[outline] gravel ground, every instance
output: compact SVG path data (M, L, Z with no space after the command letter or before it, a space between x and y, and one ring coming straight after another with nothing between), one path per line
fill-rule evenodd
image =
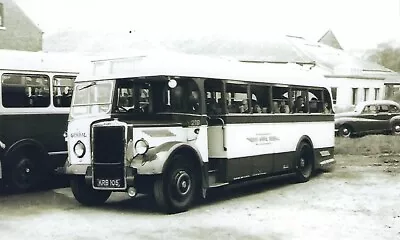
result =
M334 170L317 175L307 183L293 185L288 178L237 188L221 189L212 193L205 201L193 207L190 211L173 215L163 215L155 209L150 198L143 196L131 199L124 194L114 194L104 206L93 208L83 207L75 201L69 188L62 188L18 195L0 195L0 239L77 239L81 240L98 239L308 239L400 239L400 177L399 156L340 156L336 156L338 163Z

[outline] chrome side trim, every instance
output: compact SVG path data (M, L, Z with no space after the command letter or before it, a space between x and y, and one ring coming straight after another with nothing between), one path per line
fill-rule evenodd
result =
M60 151L56 152L51 152L47 153L51 156L54 155L62 155L66 154L64 155L68 154L68 151Z
M324 165L334 163L335 161L335 159L333 158L329 159L328 159L320 162L320 165Z

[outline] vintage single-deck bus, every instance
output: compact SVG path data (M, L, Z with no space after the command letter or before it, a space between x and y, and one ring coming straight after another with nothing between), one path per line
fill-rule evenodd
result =
M332 166L335 162L333 154L334 146L334 118L330 93L324 85L324 77L309 72L294 64L252 63L171 53L109 59L93 61L90 69L81 71L76 80L68 127L68 158L64 171L71 176L71 187L76 200L85 205L103 204L113 191L125 191L132 197L139 193L151 194L161 209L167 212L178 212L187 210L196 197L206 197L206 189L249 180L293 173L298 182L307 182L315 170Z
M0 50L0 76L1 80L0 89L0 178L3 184L10 186L13 190L24 191L32 188L47 176L56 166L63 166L67 157L67 146L63 134L66 129L74 81L78 73L77 66L80 58L63 54L52 54L40 52L30 52L6 50Z

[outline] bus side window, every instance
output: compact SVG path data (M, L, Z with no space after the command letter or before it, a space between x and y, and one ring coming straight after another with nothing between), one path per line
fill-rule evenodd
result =
M207 115L213 115L222 114L223 112L224 106L224 102L222 98L222 82L219 80L210 79L206 80L204 84L206 100L206 107Z
M229 113L249 113L251 112L250 105L247 92L247 85L243 84L237 84L227 83L226 86L226 95L229 99L228 104L228 109Z
M333 108L332 103L329 92L325 89L323 91L323 102L322 113L328 114L332 114L333 112Z
M54 76L53 81L53 103L55 107L70 107L72 98L73 89L75 77L71 76Z
M49 80L48 76L44 75L18 74L2 74L2 96L3 106L8 108L35 107L48 107L50 104L50 91Z
M252 111L254 113L267 113L271 112L271 106L269 106L269 87L267 86L256 85L252 85L251 87Z

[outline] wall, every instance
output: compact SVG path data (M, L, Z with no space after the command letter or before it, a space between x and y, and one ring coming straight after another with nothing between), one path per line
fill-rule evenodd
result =
M12 0L0 0L0 3L3 3L3 19L4 27L0 28L0 49L9 49L29 51L42 51L42 32L25 14Z
M356 100L356 103L364 101L364 89L368 87L369 91L366 101L375 100L375 88L379 89L379 94L377 99L380 100L385 98L385 91L384 80L376 79L368 79L346 78L341 78L326 78L329 82L331 87L337 87L337 97L335 109L336 112L340 112L345 111L351 109L354 105L352 104L353 96L353 88L357 88L358 92Z

